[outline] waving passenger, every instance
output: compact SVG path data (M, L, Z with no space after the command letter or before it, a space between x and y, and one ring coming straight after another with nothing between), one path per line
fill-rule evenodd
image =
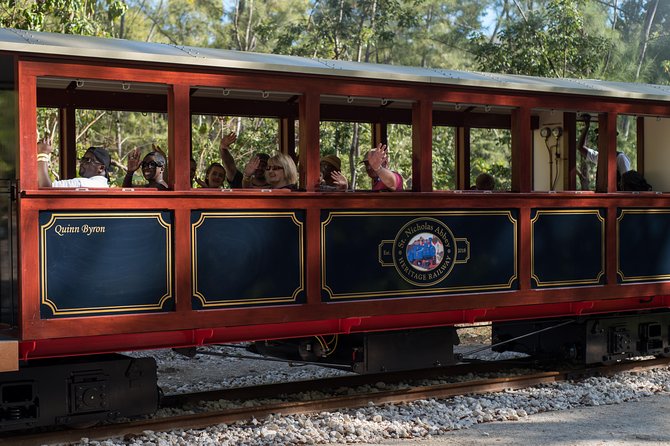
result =
M167 190L168 186L163 177L164 170L166 165L166 159L160 151L153 151L147 154L140 164L140 148L135 148L128 154L127 172L124 178L123 187L137 187L132 184L133 173L140 167L142 168L142 173L144 177L149 183L141 187L155 188L161 190Z
M348 186L348 182L345 176L341 174L341 159L335 155L328 155L321 158L320 163L320 176L318 188L319 191L346 191Z
M272 185L267 181L266 172L269 157L270 156L264 153L259 153L253 157L246 166L243 173L243 181L242 183L244 188L272 188Z
M398 172L390 170L388 166L389 162L387 146L380 143L376 148L366 153L363 161L367 174L373 180L372 191L399 191L403 190L403 178Z
M258 153L251 159L245 168L244 172L240 172L230 151L230 145L236 141L237 136L233 131L222 138L220 146L220 151L223 167L225 171L225 179L231 188L235 189L240 188L271 188L271 185L266 181L265 174L265 169L269 156L264 153Z
M243 187L243 174L237 169L235 161L229 150L231 145L236 141L237 135L233 132L232 132L222 138L220 145L220 152L223 165L219 165L224 169L225 179L228 183L230 187L234 189ZM210 187L223 187L222 181L220 186L207 186ZM213 166L219 163L213 163L208 170Z
M58 180L52 182L49 176L48 169L51 154L53 150L50 138L38 143L38 183L39 187L83 188L109 188L109 175L111 160L109 153L105 148L99 147L90 147L79 161L79 177L74 179Z

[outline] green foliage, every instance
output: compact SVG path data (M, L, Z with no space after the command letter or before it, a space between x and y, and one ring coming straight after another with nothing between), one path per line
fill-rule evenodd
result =
M507 130L489 129L473 129L471 132L471 184L473 184L476 177L481 173L488 173L493 176L496 181L496 190L511 190L511 132Z
M71 34L102 36L108 36L111 24L126 12L126 4L120 0L46 0L32 1L0 0L0 26L39 31L47 31Z
M474 45L474 51L481 70L502 73L552 77L583 77L595 72L601 60L593 55L604 53L607 49L606 41L602 37L589 35L583 28L583 16L579 7L584 1L562 0L549 0L544 8L527 11L524 20L510 21L500 33L497 41L488 41L480 34Z
M455 149L456 133L454 129L449 127L433 127L433 152L432 156L433 166L433 190L452 190L456 189L456 168Z

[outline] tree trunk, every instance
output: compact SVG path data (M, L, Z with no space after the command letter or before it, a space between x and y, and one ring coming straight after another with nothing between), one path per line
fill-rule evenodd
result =
M648 3L649 7L647 10L641 43L640 53L638 63L635 79L637 81L639 77L647 50L649 37L651 29L658 6L659 0L653 0Z

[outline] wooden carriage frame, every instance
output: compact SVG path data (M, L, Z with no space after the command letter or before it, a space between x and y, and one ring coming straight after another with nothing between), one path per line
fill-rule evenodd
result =
M664 209L670 204L666 193L616 193L616 124L618 115L670 116L669 103L660 99L527 90L458 83L436 83L363 77L339 73L309 73L188 65L170 65L159 62L17 52L11 53L16 69L18 136L19 284L20 357L31 358L149 348L187 346L207 343L308 336L317 334L391 330L496 320L524 319L666 308L670 306L670 283L663 280L621 284L618 280L617 212L623 208ZM518 290L471 293L335 302L322 301L321 211L325 209L376 210L497 209L518 211L517 268ZM39 211L166 210L173 212L175 311L153 314L128 314L81 318L46 319L40 318L39 277ZM135 83L155 83L166 86L170 191L133 190L71 191L37 188L36 107L57 106L61 112L62 172L73 177L76 162L74 112L77 107L116 106L142 111L150 104L141 94L136 101L115 102L114 96L101 93L98 99L67 92L51 92L38 89L38 79L49 77ZM228 308L196 311L192 307L192 209L304 210L305 303L278 307ZM193 89L201 87L240 90L294 92L299 95L271 112L279 117L282 150L291 151L295 129L292 115L280 116L283 110L298 110L300 182L307 191L299 193L192 189L189 176L191 115L195 113L224 113L242 105L235 101L220 109L223 99L210 103L193 98ZM319 126L322 119L370 120L354 107L329 106L321 101L323 97L390 98L411 103L411 108L394 112L412 126L412 191L398 194L318 192ZM604 283L592 286L533 288L532 283L532 212L538 209L566 210L573 209L604 209ZM509 125L512 136L512 191L484 194L433 191L432 152L433 125L457 126L457 183L461 190L469 186L469 127L482 125L483 115L435 109L437 103L486 105L510 110L508 116L489 117L501 127ZM564 192L550 193L532 191L534 113L536 109L569 110L562 113L568 144L568 173ZM577 109L598 111L600 161L596 193L575 193ZM380 120L373 122L373 144L385 140L385 124ZM638 152L638 170L644 171L644 151ZM643 132L638 130L638 147L644 146ZM638 129L643 128L643 118L638 118ZM149 105L148 111L163 107Z

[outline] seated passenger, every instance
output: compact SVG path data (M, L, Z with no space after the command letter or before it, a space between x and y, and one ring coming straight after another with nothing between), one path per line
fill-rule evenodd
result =
M140 163L140 148L135 148L128 154L127 172L124 178L123 187L142 187L155 188L161 190L167 190L168 186L163 177L166 161L165 157L158 151L149 152ZM144 178L149 182L143 186L134 186L132 183L133 174L141 165Z
M620 189L623 191L648 191L652 190L652 186L648 184L644 177L640 173L635 170L630 170L621 175L621 180Z
M387 146L380 143L377 148L367 152L362 163L364 163L367 174L373 180L372 191L399 191L403 190L403 178L399 173L388 168L389 161L388 156Z
M490 191L494 190L495 186L495 180L493 176L487 173L482 173L477 176L475 183L475 189L478 190Z
M242 187L247 188L272 188L272 185L267 181L266 174L266 169L269 158L269 155L262 153L257 153L249 162L245 168L243 174Z
M298 175L296 166L292 158L286 154L278 153L268 159L266 170L266 178L272 189L285 189L296 190L297 188Z
M201 187L208 188L220 188L224 187L224 181L226 178L226 172L224 166L217 162L214 162L209 166L205 172L205 176L204 183Z
M320 163L320 175L318 189L320 191L346 191L348 186L348 181L341 173L341 160L335 155L328 155L321 158Z
M230 145L236 141L237 136L233 131L222 138L220 146L220 152L225 173L225 178L231 188L235 189L240 188L272 188L265 178L265 169L269 156L263 153L259 153L252 158L245 168L244 172L240 172L230 151ZM203 186L207 188L212 186Z
M102 147L90 147L79 161L79 178L51 181L48 171L48 166L53 148L49 139L46 139L38 144L38 187L84 188L109 188L109 175L111 159L108 151Z
M220 152L223 165L222 164L225 174L225 179L228 183L230 188L242 188L244 178L242 173L237 168L234 159L229 151L230 145L236 141L237 135L233 132L232 132L222 138L220 145ZM215 186L218 187L223 187L222 183L221 186ZM214 187L212 186L203 186L206 187ZM214 165L213 163L210 168Z

